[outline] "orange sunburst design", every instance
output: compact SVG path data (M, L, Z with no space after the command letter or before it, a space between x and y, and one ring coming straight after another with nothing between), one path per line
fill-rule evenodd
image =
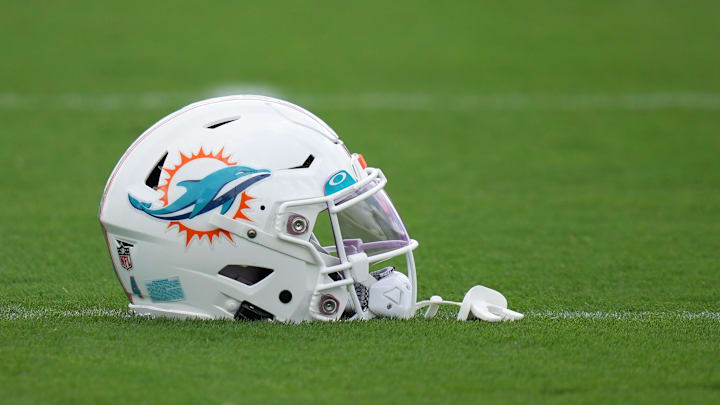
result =
M185 165L197 159L208 158L217 160L229 166L233 166L238 163L230 161L230 154L223 156L224 147L214 154L204 152L202 146L199 152L187 156L180 152L181 162L172 168L162 168L169 176L164 183L156 188L164 193L160 199L166 207L169 203L169 187L176 173ZM168 226L168 230L174 226L178 226L178 233L186 232L186 246L188 246L195 237L201 241L203 237L207 237L211 245L215 237L219 237L221 234L233 241L231 235L228 231L218 228L204 231L193 229L183 224L179 221L171 221ZM237 211L232 219L243 219L252 222L241 210L250 208L246 202L255 198L242 191L240 204Z
M241 194L241 199L240 204L236 213L233 217L233 219L243 219L252 222L252 220L245 215L241 210L246 209L250 208L248 204L247 206L247 201L254 199L254 197L249 196L244 190Z
M163 202L164 206L168 206L168 196L169 194L168 189L176 172L189 162L203 158L210 158L215 159L224 163L228 166L233 166L237 164L237 162L230 162L230 154L223 156L224 146L215 154L206 154L201 146L199 153L193 154L189 157L180 152L181 162L171 169L169 168L162 168L169 176L164 184L157 187L157 190L163 191L163 196L159 199Z
M168 224L168 229L176 225L178 226L178 233L186 232L186 245L187 247L196 236L200 241L203 237L207 237L211 244L215 237L219 237L220 234L225 235L230 241L234 241L233 240L229 232L219 228L207 231L201 231L195 230L184 225L178 221L173 221Z

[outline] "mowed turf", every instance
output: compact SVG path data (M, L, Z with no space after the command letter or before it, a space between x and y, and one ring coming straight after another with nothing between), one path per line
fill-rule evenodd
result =
M114 6L93 2L69 4L8 3L0 14L0 347L0 403L375 403L711 403L720 401L720 80L718 44L720 8L716 3L630 2L567 2L460 3L404 2L341 5L333 3L218 4L125 2ZM234 88L272 91L311 109L332 125L350 147L387 174L390 194L415 240L421 299L436 293L457 301L476 283L504 292L512 308L528 315L523 321L507 324L453 322L454 311L443 310L439 319L296 325L253 323L150 320L122 315L127 303L113 271L95 213L106 178L127 146L151 124L184 104Z

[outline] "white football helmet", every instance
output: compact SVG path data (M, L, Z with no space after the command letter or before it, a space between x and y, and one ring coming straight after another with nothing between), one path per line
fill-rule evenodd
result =
M383 187L388 182L380 169L367 167L362 155L350 153L334 131L314 114L287 102L263 96L231 96L196 102L166 117L144 132L126 151L111 174L104 191L98 214L117 276L130 301L130 309L138 314L184 318L232 318L244 320L267 319L290 322L313 320L368 319L378 316L409 319L421 306L431 306L426 316L434 316L440 303L463 306L459 318L468 319L471 313L485 320L519 319L497 291L468 293L463 303L444 301L439 297L418 304L415 265L412 252L419 244L411 238ZM320 216L328 216L334 243L323 247L314 232ZM407 275L391 267L370 271L374 265L403 254L407 263Z

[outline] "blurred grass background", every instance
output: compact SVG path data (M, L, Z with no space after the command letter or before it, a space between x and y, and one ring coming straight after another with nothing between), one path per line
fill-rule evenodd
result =
M719 4L715 2L628 1L474 2L268 2L4 2L0 10L0 304L5 314L14 309L123 309L127 302L114 277L95 214L103 186L116 161L136 136L163 116L196 99L236 91L269 92L306 106L334 127L347 144L389 175L388 189L412 236L422 243L417 252L421 297L437 294L458 300L471 285L482 283L504 292L514 310L526 311L649 311L653 313L720 312L720 162ZM719 400L718 322L706 319L673 322L659 315L640 321L527 319L513 325L459 324L447 320L301 326L190 323L100 318L14 320L0 316L0 392L8 403L65 402L226 402L269 401L326 402L349 397L361 402L684 402L708 403ZM329 374L344 381L331 384L322 377Z

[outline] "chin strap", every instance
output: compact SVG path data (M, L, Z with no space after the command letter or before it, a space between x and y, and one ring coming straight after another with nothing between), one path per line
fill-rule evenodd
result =
M417 302L416 306L416 310L427 306L428 308L425 314L425 318L431 318L436 315L441 304L459 306L460 308L457 317L457 321L465 321L474 319L478 319L490 322L513 321L522 319L524 315L507 308L507 300L500 292L481 285L477 285L469 290L465 295L462 302L447 301L436 295L432 297L428 300Z

